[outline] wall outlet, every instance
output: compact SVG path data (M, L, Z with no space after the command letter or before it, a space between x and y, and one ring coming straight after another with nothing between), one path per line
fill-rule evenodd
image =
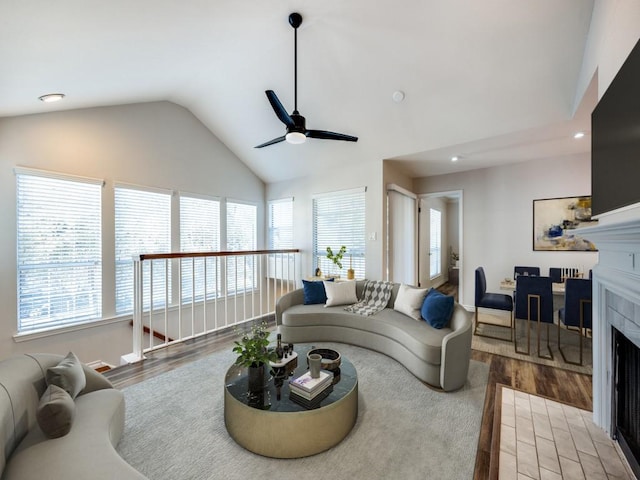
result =
M377 232L371 232L368 237L370 241L376 241L377 239Z

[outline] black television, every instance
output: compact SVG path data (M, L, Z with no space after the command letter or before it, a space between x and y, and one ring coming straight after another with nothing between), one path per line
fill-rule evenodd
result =
M592 215L598 215L640 202L640 41L638 41L592 113L591 120L592 150L591 154L592 176Z

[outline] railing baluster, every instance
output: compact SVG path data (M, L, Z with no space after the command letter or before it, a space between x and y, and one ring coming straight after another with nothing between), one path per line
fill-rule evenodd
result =
M224 292L225 290L224 299L224 307L225 315L224 322L226 327L228 324L228 299L229 295L228 276L228 257L224 257L224 270L223 274L225 278L224 284Z
M169 336L168 337L169 327L169 307L170 303L169 298L169 281L170 259L165 259L164 264L165 281L164 304L164 342L165 346L168 342Z
M203 285L204 290L203 299L203 324L204 332L208 331L207 313L208 297L207 273L207 262L208 258L204 256L203 261L203 272L204 276Z
M257 278L256 285L262 285L262 281L263 275L262 276L263 268L263 263L262 259L258 259L258 274ZM262 319L263 313L263 297L262 293L263 289L261 286L259 289L259 314ZM266 258L267 258L268 261L268 255Z
M220 285L219 265L220 259L219 257L215 257L215 278L216 282L215 284L214 307L214 324L216 329L218 329L218 293L221 292Z
M144 310L143 305L144 294L143 283L143 263L139 258L134 260L134 302L133 325L133 356L135 361L140 361L143 357L143 314Z
M178 263L178 280L179 278L178 285L178 339L181 340L182 338L182 263L182 259ZM167 333L169 332L164 332Z
M191 306L191 335L195 337L195 277L196 273L195 268L195 258L192 258L191 261L192 271Z

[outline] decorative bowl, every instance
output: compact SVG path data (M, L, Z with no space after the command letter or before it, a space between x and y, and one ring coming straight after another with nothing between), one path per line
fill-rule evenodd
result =
M307 360L311 354L320 354L322 357L321 364L321 368L326 370L333 371L338 370L341 362L341 357L340 353L334 350L326 348L314 348L309 351L307 355Z

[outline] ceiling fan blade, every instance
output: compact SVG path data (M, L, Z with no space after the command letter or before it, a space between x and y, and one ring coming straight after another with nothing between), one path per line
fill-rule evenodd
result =
M288 127L294 127L294 122L281 103L273 90L264 91L274 111L279 119L283 123Z
M307 130L305 133L306 136L310 138L322 139L335 140L340 140L354 142L358 142L358 137L353 136L339 133L321 130Z
M285 140L285 136L280 136L282 137L278 137L259 145L254 147L255 148L262 148L271 145L281 142Z

